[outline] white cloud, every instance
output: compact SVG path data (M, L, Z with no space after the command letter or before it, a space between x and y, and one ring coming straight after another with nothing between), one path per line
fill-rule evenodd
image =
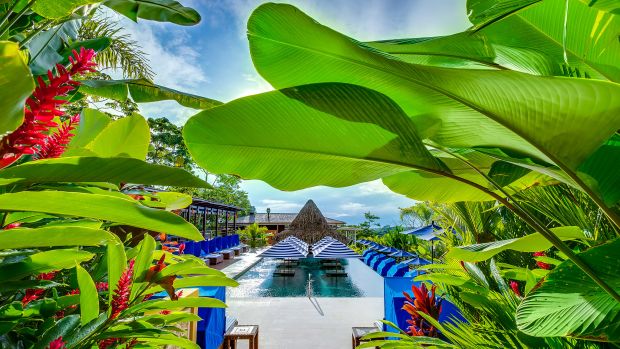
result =
M388 194L393 194L387 186L385 186L381 180L374 180L376 181L367 182L357 185L357 190L356 195L361 196L375 195Z
M356 202L347 202L340 205L339 206L340 210L349 212L354 213L366 212L369 208L370 207L365 204Z
M261 199L261 204L256 207L258 212L265 212L267 208L270 208L272 212L277 213L275 212L282 213L291 213L298 212L303 206L302 204L295 202L283 200L273 199Z

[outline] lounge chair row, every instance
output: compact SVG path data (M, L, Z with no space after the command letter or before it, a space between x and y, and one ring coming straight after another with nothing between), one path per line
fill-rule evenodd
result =
M410 270L409 265L405 264L397 263L395 259L370 249L363 252L363 262L369 266L383 277L413 277L417 275L415 270Z
M185 241L185 253L190 254L203 259L210 265L214 265L220 263L224 260L231 259L235 256L248 251L248 246L240 242L239 235L233 235L218 237L208 240L198 242L190 241Z

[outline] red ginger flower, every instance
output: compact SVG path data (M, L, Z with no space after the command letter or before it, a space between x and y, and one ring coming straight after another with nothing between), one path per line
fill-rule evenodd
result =
M19 159L22 155L34 155L38 148L45 146L49 130L58 126L54 119L65 114L58 108L69 102L65 99L59 98L65 96L81 84L71 78L75 75L93 71L96 64L92 61L95 54L94 50L81 48L79 53L73 49L73 57L70 57L71 66L69 70L60 64L56 64L56 75L50 69L47 74L48 80L47 84L41 76L37 78L37 86L31 96L26 101L24 120L21 126L0 141L0 168L6 167Z
M544 262L538 261L536 263L539 268L549 270L552 268L552 265ZM533 255L535 257L546 257L546 256L545 252L541 251L537 252L534 252Z
M43 289L26 289L25 294L21 301L24 307L29 303L40 298L40 296L44 294L45 290ZM39 274L36 278L39 280L52 280L56 275L58 271L51 271L53 272Z
M59 337L55 339L56 340L51 341L46 349L65 349L66 347L66 342L63 341L62 336Z
M411 319L406 321L410 325L407 332L413 336L428 336L433 337L437 336L437 329L427 322L419 313L423 313L429 315L438 321L442 306L442 298L437 299L435 295L436 285L431 286L430 294L425 285L423 284L419 287L412 285L413 294L415 298L412 298L407 292L402 292L406 299L405 305L401 308L411 315Z
M522 296L519 290L519 286L518 282L517 282L513 280L511 281L510 282L510 286L513 291L518 297L522 297Z
M96 282L96 287L97 291L107 291L109 288L109 284L106 282L98 282L97 284Z
M128 308L130 294L132 283L133 271L135 260L131 259L128 266L122 274L118 282L114 295L112 299L111 308L111 314L110 319L114 319L124 310Z
M26 289L25 294L21 301L22 302L22 306L24 307L31 302L40 298L40 296L46 291L42 289Z
M74 134L70 133L75 129L75 126L79 123L80 117L79 115L75 115L68 120L68 122L62 124L56 132L48 136L40 148L41 148L36 154L36 159L54 158L61 157Z

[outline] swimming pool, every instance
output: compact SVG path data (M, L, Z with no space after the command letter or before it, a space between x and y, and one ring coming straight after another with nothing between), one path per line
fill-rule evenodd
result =
M291 267L295 272L294 276L274 276L275 267L282 261L269 258L265 258L240 276L237 280L240 285L235 288L228 288L228 297L238 298L253 297L305 297L308 279L312 279L314 297L383 297L383 278L358 259L345 259L339 260L348 276L335 277L326 275L326 269L322 269L319 259L309 258L300 260L299 265Z

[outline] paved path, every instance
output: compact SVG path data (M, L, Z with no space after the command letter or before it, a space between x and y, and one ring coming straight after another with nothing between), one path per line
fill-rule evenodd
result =
M262 257L258 257L258 254L262 253L266 248L258 248L253 251L247 252L230 260L226 260L223 262L212 267L212 268L220 270L225 273L227 277L233 278L237 277L241 273L248 269L262 259Z
M373 322L383 317L383 298L339 298L333 297L315 298L313 303L306 297L276 298L268 298L231 298L227 299L228 308L226 313L237 318L240 324L258 324L260 328L259 349L346 349L351 348L351 326L371 326ZM247 349L247 341L240 341L238 349Z

